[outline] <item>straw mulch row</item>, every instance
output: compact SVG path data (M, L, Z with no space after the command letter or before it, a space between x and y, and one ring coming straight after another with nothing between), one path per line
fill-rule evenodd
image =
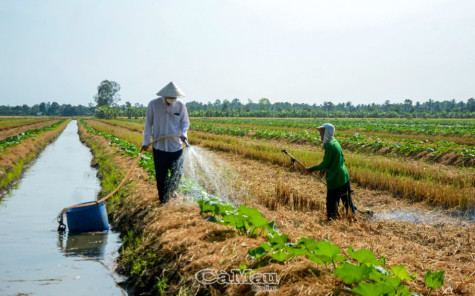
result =
M369 219L364 215L359 215L356 223L342 219L328 224L325 220L325 209L318 207L312 211L304 209L296 211L294 204L279 204L268 209L259 200L278 199L276 194L284 188L299 198L304 200L303 204L323 204L325 199L325 190L322 184L311 176L305 176L299 172L274 166L265 165L257 161L246 159L238 155L214 152L212 157L221 159L241 176L249 176L248 188L255 196L258 201L251 205L257 207L268 220L275 220L282 233L289 234L289 238L294 241L301 237L311 237L317 239L326 239L346 250L350 245L356 249L369 248L378 255L384 255L389 265L404 264L410 272L419 274L417 280L409 285L411 290L427 294L423 282L424 273L429 269L446 271L445 285L441 289L448 295L475 295L475 249L474 244L475 224L447 216L442 209L432 208L424 203L411 203L407 200L394 198L389 192L354 188L354 203L360 209L369 209L375 212L375 219ZM433 220L428 223L418 223L417 216L414 222L378 219L393 211L412 213L424 213Z
M19 144L8 148L0 152L0 189L6 188L15 180L20 176L24 166L34 159L40 151L46 147L50 143L61 133L70 121L69 119L55 129L50 131L44 132L33 137L23 141ZM50 121L45 125L51 125Z
M35 129L40 129L47 126L51 125L58 121L58 119L51 119L53 120L48 120L30 124L14 127L0 130L0 140L3 139L17 135L20 133L30 130Z

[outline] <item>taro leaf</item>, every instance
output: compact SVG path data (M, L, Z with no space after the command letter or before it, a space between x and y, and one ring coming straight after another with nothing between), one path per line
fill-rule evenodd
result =
M410 275L407 271L405 266L403 265L394 265L396 266L391 266L391 269L395 276L396 275L399 279L403 280L407 280L411 281L416 278L416 274Z
M335 275L343 280L345 284L353 284L353 283L362 281L363 279L367 277L368 273L370 272L370 268L366 266L357 266L350 263L346 263L342 265L337 267L334 272Z
M390 286L384 283L364 283L360 282L357 287L353 288L352 291L358 294L366 296L372 296L389 295L393 295L394 293L394 289Z
M253 258L258 259L264 256L268 253L263 247L259 246L259 247L252 249L248 250L248 255L252 257Z
M425 276L424 281L427 286L432 289L436 289L440 287L444 284L444 277L445 271L443 270L436 272L434 272L430 270L428 270Z
M251 208L242 205L237 209L238 213L244 216L247 216L248 218L249 223L253 226L257 228L263 227L268 225L268 222L257 209Z
M380 264L380 262L372 251L368 249L362 249L358 251L354 251L353 247L350 246L348 249L348 253L350 257L356 260L361 266L361 264L370 265L376 265Z
M334 245L329 242L325 240L317 242L315 251L315 255L319 257L324 263L325 264L341 262L347 259L346 258L346 257L338 254L342 251L341 250L338 246Z

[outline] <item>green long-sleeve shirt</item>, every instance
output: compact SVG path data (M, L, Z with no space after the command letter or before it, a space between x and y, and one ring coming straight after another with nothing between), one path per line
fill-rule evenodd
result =
M335 138L329 142L324 146L325 152L324 157L321 163L317 165L310 168L311 171L324 170L326 172L327 189L335 189L344 185L349 181L349 175L347 170L345 166L345 160L342 149L339 143Z

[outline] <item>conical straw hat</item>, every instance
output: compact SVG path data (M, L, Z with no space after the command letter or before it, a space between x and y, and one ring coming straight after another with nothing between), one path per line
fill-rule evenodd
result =
M186 95L185 94L177 85L172 82L171 82L168 84L156 94L159 96L166 97L183 97Z

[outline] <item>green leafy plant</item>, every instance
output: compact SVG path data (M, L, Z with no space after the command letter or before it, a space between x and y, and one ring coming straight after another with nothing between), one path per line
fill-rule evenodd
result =
M158 277L157 276L157 281L153 287L152 290L157 292L160 295L164 295L165 293L165 289L168 287L167 280L166 278L161 279Z
M340 254L342 250L338 246L334 245L327 241L323 240L315 243L313 247L308 249L309 251L308 259L313 262L327 265L331 263L335 269L336 267L336 263L342 262L346 260L346 257Z
M381 256L380 259L377 259L373 251L372 251L368 249L362 249L358 251L355 251L351 245L348 249L348 253L351 258L357 261L359 265L368 265L366 266L375 265L384 265L385 263L385 258Z
M406 285L404 285L404 281L412 281L417 275L410 275L407 271L404 265L400 265L392 266L389 270L385 268L386 259L382 255L378 260L373 251L367 249L355 250L349 246L348 251L350 258L356 261L356 265L350 262L346 262L335 269L334 274L343 280L345 284L354 286L351 291L361 295L396 295L407 296L412 295Z
M407 280L411 281L415 279L417 275L416 274L412 274L412 275L408 273L405 266L403 265L394 265L396 266L391 266L391 269L395 276L396 275L399 279L403 280Z
M343 280L345 284L351 284L362 281L363 280L367 278L371 268L365 265L360 265L360 266L349 263L344 263L344 264L335 269L334 273L335 275Z
M430 288L428 295L429 296L433 290L434 289L436 289L440 287L444 284L444 279L445 271L442 271L444 270L433 272L435 271L428 270L425 276L424 280L425 284Z

